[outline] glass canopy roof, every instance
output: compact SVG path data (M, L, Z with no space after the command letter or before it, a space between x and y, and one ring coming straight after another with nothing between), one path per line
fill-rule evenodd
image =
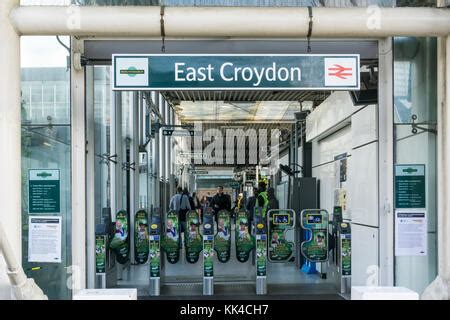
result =
M268 121L272 122L285 121L294 121L294 112L299 112L301 109L300 103L295 101L267 101L245 102L215 101L182 101L175 109L178 115L183 122L200 121L230 121L228 120L238 121L263 122ZM312 102L306 101L302 103L304 110L312 108Z

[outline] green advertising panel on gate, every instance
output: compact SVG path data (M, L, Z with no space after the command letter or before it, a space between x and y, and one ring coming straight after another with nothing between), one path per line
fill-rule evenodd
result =
M180 229L180 223L178 213L173 210L169 210L165 215L165 223L164 232L162 237L161 246L165 252L167 259L169 263L174 264L178 262L180 255L181 244Z
M255 247L255 240L251 233L251 229L250 216L246 210L242 209L238 211L236 218L235 235L236 258L240 262L246 262L249 258L251 250Z
M124 210L120 210L116 215L115 229L113 238L111 239L109 247L116 253L116 257L117 261L121 264L125 264L129 259L129 228L128 221L129 221L127 212Z
M147 212L144 210L138 210L135 215L135 243L134 241L135 249L135 259L138 264L143 264L147 262L149 253L149 229Z
M270 262L285 262L290 260L293 257L295 246L294 242L288 240L288 231L293 239L293 234L295 226L295 211L291 209L273 209L268 211L268 258Z
M309 234L309 239L302 242L300 247L302 255L308 260L312 262L324 262L328 260L328 233L329 215L326 209L305 209L301 211L300 216L301 227Z
M226 210L220 210L217 214L217 233L214 238L214 248L217 253L217 257L220 262L226 262L230 259L231 243L231 220L230 213Z
M194 210L190 210L186 215L186 227L188 229L184 232L185 240L185 250L186 260L190 263L195 263L198 261L200 253L203 248L202 237L200 231L200 217L198 212Z
M358 54L339 55L305 54L290 55L276 54L176 54L162 54L132 55L116 54L112 56L113 66L113 90L259 90L360 90L360 58Z
M106 256L107 236L105 235L96 235L95 240L95 249L96 255L95 253L96 261L96 273L105 273L106 271Z

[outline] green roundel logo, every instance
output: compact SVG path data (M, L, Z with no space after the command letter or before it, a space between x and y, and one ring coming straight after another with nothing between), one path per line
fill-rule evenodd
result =
M120 70L120 74L125 74L129 76L130 77L135 77L137 75L144 74L144 70L142 69L137 69L136 67L132 66L131 65L128 69L124 69Z

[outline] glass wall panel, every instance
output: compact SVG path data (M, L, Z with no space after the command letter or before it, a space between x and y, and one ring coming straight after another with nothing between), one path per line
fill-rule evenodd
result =
M70 71L67 67L68 49L69 37L64 37L59 40L55 37L21 37L22 110L22 262L26 275L32 277L50 299L71 299L71 291L67 284L70 275L71 255L71 150L70 105ZM61 242L60 247L54 243L50 244L50 249L55 248L55 254L46 256L39 253L48 254L51 250L43 245L37 245L35 240L29 252L29 217L41 217L43 216L61 217ZM57 182L52 182L55 193L43 193L44 187L38 187L34 177L29 190L31 178L28 171L32 169L38 169L47 175L51 168L59 170L59 189ZM48 203L53 202L54 206L43 206L43 202ZM56 258L60 255L60 261ZM29 194L30 189L33 193Z
M111 143L110 139L111 123L111 100L110 77L110 66L94 66L94 136L95 160L94 164L95 196L95 203L96 223L103 223L102 218L102 208L111 208L111 187L110 166L113 164L107 160L111 153Z
M425 207L427 222L427 249L426 255L419 255L395 256L395 285L400 286L405 286L421 294L429 283L436 277L437 271L436 226L437 207L436 152L436 122L437 118L436 111L437 106L436 95L437 66L436 61L436 38L415 38L411 37L405 38L401 37L394 40L394 100L395 164L425 164ZM413 121L420 124L416 133L412 125ZM396 233L395 238L400 239L400 235Z

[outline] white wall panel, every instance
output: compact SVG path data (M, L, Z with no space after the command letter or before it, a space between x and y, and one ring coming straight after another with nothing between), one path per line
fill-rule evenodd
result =
M340 154L344 153L351 154L351 128L352 127L348 126L338 131L322 140L320 140L317 144L313 144L312 165L316 166L327 162L334 161L334 157Z
M337 91L333 93L307 117L306 126L306 140L309 141L320 136L332 128L336 128L338 124L342 122L346 119L350 122L349 117L355 112L364 106L354 106L349 93L345 91Z
M349 207L352 222L373 226L378 226L378 172L377 149L378 143L375 142L352 151L351 164L349 171L349 189L348 198L351 198L351 207Z
M357 147L375 140L377 140L378 136L377 127L377 105L369 105L352 115L351 125L352 127L352 148Z
M334 181L335 183L334 163L330 163L314 168L313 169L312 175L317 178L320 182L320 208L325 209L330 213L332 212L334 204Z
M378 277L378 229L369 227L352 224L352 286L376 285Z

